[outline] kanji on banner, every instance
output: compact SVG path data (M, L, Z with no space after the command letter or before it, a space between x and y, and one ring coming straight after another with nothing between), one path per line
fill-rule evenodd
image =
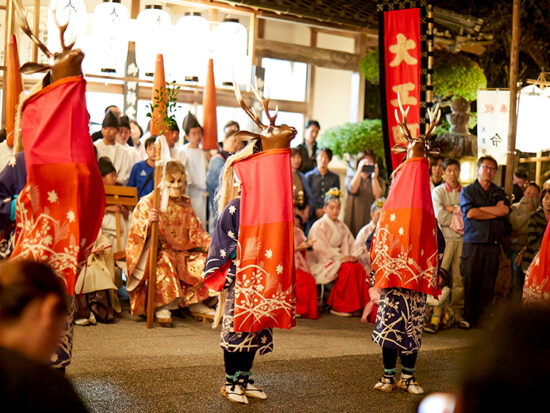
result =
M407 2L387 1L377 6L380 13L380 51L381 90L385 146L386 146L386 162L389 169L394 169L403 161L405 154L394 154L389 151L396 144L407 145L407 141L403 138L395 116L395 111L398 107L398 95L404 108L410 107L408 114L407 124L413 137L420 136L420 125L424 123L424 117L426 105L426 92L429 88L427 75L431 70L428 57L429 53L428 40L428 15L429 6L424 2L405 1Z
M506 164L507 153L507 149L509 114L509 90L478 90L477 95L477 106L478 110L477 119L478 143L478 157L485 155L490 155L496 159L499 164Z

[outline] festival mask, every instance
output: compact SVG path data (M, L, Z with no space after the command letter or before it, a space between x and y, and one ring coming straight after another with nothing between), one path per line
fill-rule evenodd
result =
M185 191L186 181L186 175L178 171L176 171L170 174L166 174L165 179L165 185L169 192L169 197L181 197Z

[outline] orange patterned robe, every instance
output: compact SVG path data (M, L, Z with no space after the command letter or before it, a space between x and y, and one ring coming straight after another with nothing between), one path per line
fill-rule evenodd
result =
M155 308L172 303L178 303L181 307L199 302L209 297L209 290L203 283L203 269L211 239L192 209L190 198L183 196L179 198L170 198L166 212L159 212L159 228L156 287L155 292ZM141 199L135 208L126 248L126 256L128 272L127 290L130 296L131 311L132 315L145 314L148 272L149 240L147 233L149 228L148 214L153 204L152 193Z

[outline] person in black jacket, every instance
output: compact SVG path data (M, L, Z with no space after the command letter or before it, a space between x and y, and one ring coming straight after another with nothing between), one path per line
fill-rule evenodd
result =
M86 407L62 373L53 369L48 365L51 354L55 351L64 332L68 306L65 300L64 287L48 265L29 260L5 263L0 269L0 399L3 407L17 411L50 412L87 412Z
M303 161L299 171L304 174L314 169L316 165L316 153L318 148L316 140L318 136L320 129L320 125L318 121L314 120L309 120L306 125L305 136L303 143L297 146L301 153Z

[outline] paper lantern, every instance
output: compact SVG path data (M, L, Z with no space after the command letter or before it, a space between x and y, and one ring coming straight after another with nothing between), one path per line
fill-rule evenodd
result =
M550 121L548 115L550 112L550 97L547 89L543 90L535 86L527 86L521 90L519 101L519 105L516 135L516 148L523 152L536 152L550 149Z
M232 82L234 73L235 77L239 84L248 84L250 80L250 67L247 56L247 32L245 27L236 19L226 19L213 30L212 37L212 46L216 81L222 84Z
M171 20L169 14L158 5L146 5L144 10L140 12L137 18L137 24L138 30L136 34L136 62L139 68L140 72L152 77L155 69L156 56L159 54L165 55L169 50L169 40L174 36L171 36Z
M93 68L93 72L118 74L116 75L123 76L128 52L128 32L129 12L126 6L122 5L119 0L104 0L104 2L98 5L95 9L93 14L92 25L91 50L86 50L88 53L88 60Z
M210 29L208 21L198 13L188 13L179 19L175 26L175 32L172 49L168 54L167 64L171 77L180 83L191 80L198 81L203 84L206 78L206 73L210 50Z
M86 30L87 20L87 10L84 0L51 0L48 15L48 26L47 47L53 53L61 50L61 46L59 30L55 22L54 13L60 25L65 25L69 19L69 24L65 33L64 37L65 45L76 39L75 48L81 47Z

